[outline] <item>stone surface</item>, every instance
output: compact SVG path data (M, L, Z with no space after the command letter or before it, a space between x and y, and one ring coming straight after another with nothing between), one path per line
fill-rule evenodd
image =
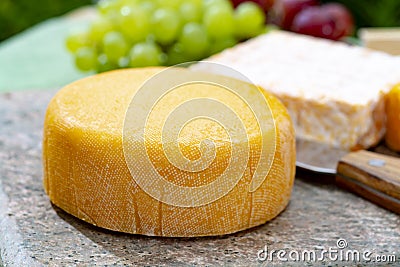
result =
M400 265L400 217L343 190L330 183L319 182L327 177L308 177L304 174L296 180L291 203L283 213L272 221L259 227L227 236L200 238L159 238L121 234L97 228L81 221L52 206L42 188L41 151L42 124L47 103L55 92L29 92L0 95L0 258L5 266L66 266L81 265L85 266L102 265L163 266L224 265L247 266L272 264L268 261L257 261L257 252L267 246L269 251L285 249L288 255L290 251L314 250L319 256L322 249L337 249L337 240L344 237L349 247L339 251L357 250L361 253L368 251L372 252L371 258L379 254L395 255L397 262L392 265ZM324 261L295 262L291 260L287 262L278 261L276 254L272 265L294 265L363 265L367 262L353 263L342 261L332 261L326 254Z

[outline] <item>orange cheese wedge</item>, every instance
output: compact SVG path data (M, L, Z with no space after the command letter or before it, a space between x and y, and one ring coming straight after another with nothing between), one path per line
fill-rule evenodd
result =
M44 187L52 202L68 213L93 225L116 231L153 236L185 237L219 235L232 233L262 224L276 216L285 209L290 199L295 173L295 138L293 126L286 109L276 98L255 86L230 78L206 73L202 78L220 82L226 86L217 86L210 83L198 83L177 87L158 97L154 103L148 103L159 90L157 83L151 86L151 79L163 72L165 68L151 68L120 70L97 75L80 80L65 87L50 101L45 118L43 147ZM189 70L176 68L174 74L164 76L159 86L169 86L176 77L185 77ZM185 120L192 113L199 116L192 120ZM265 113L256 110L270 110L271 118ZM239 134L241 126L246 131L244 136ZM272 118L273 124L264 123ZM253 103L262 103L258 107Z

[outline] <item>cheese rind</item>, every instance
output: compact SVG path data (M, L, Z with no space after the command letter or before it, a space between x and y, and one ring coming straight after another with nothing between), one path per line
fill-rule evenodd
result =
M380 141L385 132L384 94L388 92L394 84L400 81L400 59L383 53L332 41L285 32L276 31L260 36L226 50L206 60L228 66L246 75L251 81L272 93L280 99L288 109L294 123L297 137L308 140L327 143L335 147L346 149L368 148ZM205 70L218 73L218 70L214 70L199 63L191 67L198 70Z
M385 138L388 147L395 151L400 151L400 84L398 84L387 94L386 99L386 103L387 125L387 130Z
M228 234L262 224L278 215L285 208L289 201L293 184L295 169L295 142L293 125L285 108L277 99L269 94L262 92L270 107L275 120L276 148L272 166L265 180L255 192L248 192L254 169L257 165L261 141L260 134L254 129L249 131L250 156L246 171L234 188L224 196L211 203L196 207L180 207L160 202L142 190L130 173L124 156L122 135L125 115L131 99L140 86L149 78L163 70L161 67L115 71L94 76L78 81L62 89L49 104L45 119L43 148L44 180L45 190L54 204L69 213L92 224L108 229L122 232L155 236L203 236ZM221 162L212 168L212 174L221 173L230 154L230 145L242 145L242 141L238 139L237 143L220 142L215 162ZM181 150L184 155L195 155L197 146L188 137L202 132L195 132L189 128L182 132ZM147 147L156 165L158 155L163 152L161 143L150 139ZM164 176L172 182L179 183L174 175ZM158 165L161 173L169 171L166 166ZM202 88L202 92L211 92L212 88ZM208 176L199 182L210 182ZM232 158L238 162L248 159L236 158ZM209 133L215 133L210 128Z

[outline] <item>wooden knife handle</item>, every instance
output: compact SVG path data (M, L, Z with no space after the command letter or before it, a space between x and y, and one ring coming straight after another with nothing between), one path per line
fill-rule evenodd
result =
M362 151L353 152L348 154L341 159L337 167L337 173L336 180L337 184L366 198L379 205L383 206L388 209L400 214L400 159L372 152L361 150Z

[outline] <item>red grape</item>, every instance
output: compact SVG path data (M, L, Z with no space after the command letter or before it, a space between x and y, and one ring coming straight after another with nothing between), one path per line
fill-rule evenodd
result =
M235 8L242 3L245 2L249 1L254 2L260 6L264 11L268 11L273 5L274 4L274 0L231 0L231 1Z
M298 33L320 37L334 40L338 40L344 36L351 34L353 27L352 17L348 11L342 6L338 4L329 4L318 7L309 7L299 12L294 18L291 30Z
M348 36L352 34L354 29L354 25L353 18L351 14L346 7L341 4L337 3L329 3L322 6L323 10L332 16L335 20L336 25L335 28L335 38L339 39L343 37L344 36Z
M308 7L318 5L318 0L277 0L273 7L272 14L272 22L276 24L282 28L287 30L291 27L293 20L298 13L302 10Z

